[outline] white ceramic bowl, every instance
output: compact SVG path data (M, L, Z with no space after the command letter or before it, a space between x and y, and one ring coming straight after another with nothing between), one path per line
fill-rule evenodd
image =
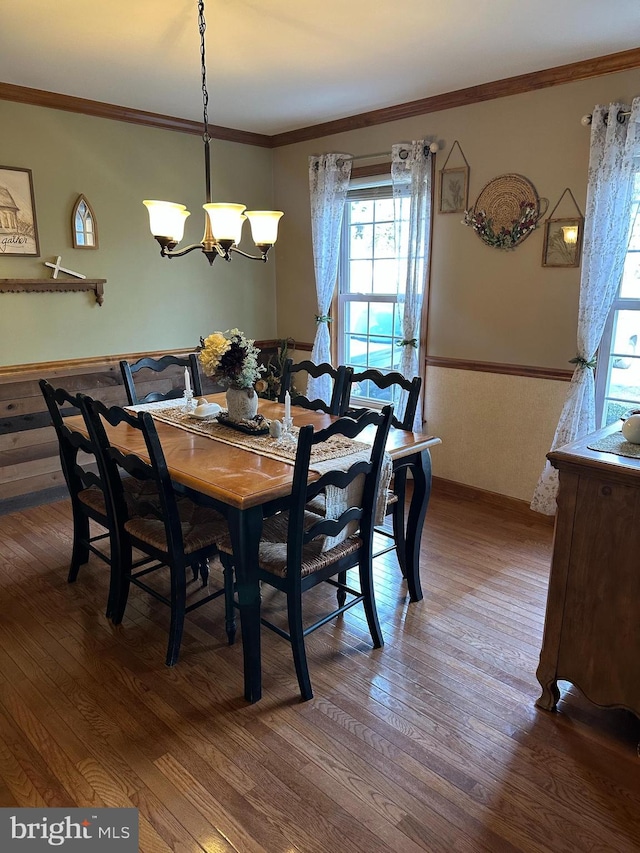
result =
M205 403L197 406L191 414L193 417L202 419L204 418L216 416L220 413L221 407L215 403Z
M640 414L634 414L625 420L622 427L622 433L625 439L630 442L636 444L640 444Z

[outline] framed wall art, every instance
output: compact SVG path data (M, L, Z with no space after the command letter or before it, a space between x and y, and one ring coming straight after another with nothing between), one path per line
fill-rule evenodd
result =
M40 256L36 216L35 203L31 170L25 168L0 166L0 256Z
M572 218L549 219L545 221L542 264L543 267L579 267L582 241L583 220L580 216Z
M76 201L72 213L71 221L72 227L72 237L73 247L77 249L98 249L98 242L97 223L94 211L86 198L81 194Z
M584 218L571 190L567 186L545 222L542 261L542 267L579 267L581 253ZM553 218L556 211L567 194L576 212L564 216ZM566 215L567 206L565 202L564 209Z
M469 175L470 170L469 165L457 139L452 146L440 174L439 213L463 213L467 208L468 203ZM456 147L464 165L446 168Z

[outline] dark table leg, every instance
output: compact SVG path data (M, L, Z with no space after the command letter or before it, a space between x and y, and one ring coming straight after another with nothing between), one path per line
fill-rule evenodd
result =
M237 592L239 605L243 648L245 697L250 702L257 702L261 697L260 601L260 589L256 571L258 562L258 547L262 524L262 507L256 507L245 510L230 508L228 512L228 521L233 550Z
M431 488L431 459L429 450L426 449L410 457L410 467L413 477L413 493L409 509L407 525L405 549L406 557L406 576L411 602L420 601L423 597L420 580L420 548L422 532L429 501Z

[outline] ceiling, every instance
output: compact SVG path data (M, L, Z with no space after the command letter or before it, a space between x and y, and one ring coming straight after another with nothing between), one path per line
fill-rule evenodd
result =
M640 2L636 0L441 0L319 0L206 0L209 121L214 124L271 135L492 81L638 47L640 32ZM4 9L0 31L0 81L188 119L202 120L197 0L29 0Z

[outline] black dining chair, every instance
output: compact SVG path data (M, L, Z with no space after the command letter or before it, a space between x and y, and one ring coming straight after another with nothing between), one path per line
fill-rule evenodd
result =
M307 360L294 364L292 359L287 359L284 364L278 401L283 404L285 397L285 393L289 390L291 397L291 404L313 410L322 411L334 415L342 415L346 406L346 395L348 384L348 378L353 369L342 366L335 368L327 363L316 364ZM333 385L331 399L329 403L319 399L311 400L303 394L292 390L292 384L293 376L301 371L315 378L326 374L332 379Z
M406 392L406 404L403 416L400 420L394 412L392 419L392 427L412 432L423 380L418 376L408 379L398 372L384 373L375 369L368 369L360 372L352 372L348 379L347 397L349 401L354 387L358 384L358 390L366 397L373 397L371 386L380 391L384 392L390 389L392 399L397 400L401 392ZM392 515L392 533L382 525L375 527L375 532L391 540L389 545L375 552L374 557L396 550L399 563L403 576L406 576L406 538L405 505L407 469L399 465L395 470L387 503L387 515ZM366 409L357 408L350 402L346 412L353 414Z
M380 412L369 411L357 419L341 418L316 433L311 425L300 428L293 477L293 486L288 509L264 520L260 540L257 572L260 582L286 593L288 632L262 617L261 623L290 642L302 700L311 699L313 695L308 668L304 639L310 633L362 601L374 648L382 647L383 639L376 610L372 573L372 552L373 522L378 496L384 450L391 421L392 407L386 407ZM355 439L370 425L376 428L371 451L356 461L333 459L331 470L325 470L317 480L308 484L313 447L329 449L333 436ZM325 581L339 589L338 608L303 628L302 593ZM345 508L336 519L309 512L307 505L314 497L332 487L349 490ZM218 543L222 564L229 570L234 563L230 536L226 534ZM346 572L356 566L359 574L359 590L347 585ZM360 476L359 487L353 485Z
M133 376L143 370L149 370L155 373L159 373L172 366L185 367L190 371L192 390L195 397L202 397L202 387L197 356L193 352L186 357L167 355L156 359L149 357L142 358L135 362L131 363L125 360L120 361L120 367L128 402L130 405L182 398L184 389L182 385L172 388L166 392L153 391L141 396L137 393Z
M108 512L107 488L98 466L98 449L92 439L68 427L64 420L66 415L78 414L81 409L82 395L73 395L63 388L55 388L42 378L39 384L57 436L62 470L71 500L73 523L73 539L71 561L68 577L69 584L76 581L80 567L88 562L91 552L111 567L109 592L106 610L107 617L111 616L115 604L116 592L114 580L117 575L117 564L120 558L118 537ZM154 499L154 492L132 480L124 484L124 499L130 508L137 507L140 502ZM103 551L94 544L109 539L109 551ZM102 532L92 534L90 528L91 521L100 526Z
M229 642L233 642L235 631L232 573L225 569L223 587L187 605L187 568L191 568L194 580L202 573L203 587L208 581L208 559L217 553L216 541L228 530L225 518L214 509L201 506L185 496L177 494L172 484L154 421L148 412L133 414L120 407L107 408L104 404L85 396L81 400L81 406L98 453L98 461L109 488L109 498L114 527L123 544L119 578L115 584L117 596L112 613L112 621L118 625L124 618L131 582L170 608L170 624L166 663L170 667L178 661L186 614L225 594L225 625ZM110 443L105 424L115 428L122 424L141 432L150 462L130 453L123 453ZM159 496L158 503L148 507L144 513L132 514L124 500L123 477L145 484L152 484ZM141 579L165 566L169 572L169 594L162 593ZM130 556L133 547L153 560L151 565L139 570L132 564Z

